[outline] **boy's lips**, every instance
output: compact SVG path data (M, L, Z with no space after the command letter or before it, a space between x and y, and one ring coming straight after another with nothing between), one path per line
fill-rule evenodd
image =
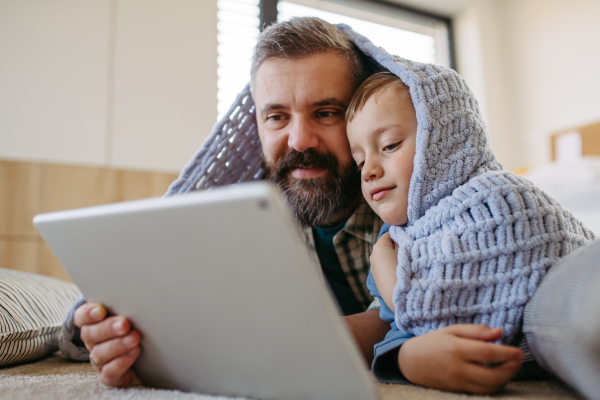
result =
M395 186L387 186L383 187L375 187L370 189L369 193L373 200L377 201L382 199L387 193L395 188Z
M323 168L293 168L291 172L292 176L296 178L303 179L320 177L318 176L322 175L326 170Z

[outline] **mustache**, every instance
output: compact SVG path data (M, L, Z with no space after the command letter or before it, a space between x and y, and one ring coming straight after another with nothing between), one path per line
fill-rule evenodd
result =
M273 171L275 175L282 178L288 175L294 168L303 168L307 169L314 168L321 168L335 171L338 166L338 161L331 153L320 153L313 149L309 149L303 152L300 152L294 149L292 149L288 152L277 161L273 167Z
M290 149L274 163L267 163L263 155L262 165L265 170L267 178L278 186L288 203L299 225L305 228L313 226L331 226L339 217L355 204L361 194L359 170L353 162L345 166L341 165L335 156L329 153L320 153L311 148L301 153L294 149ZM292 178L291 171L296 168L322 168L329 172L317 178L307 179L300 179Z

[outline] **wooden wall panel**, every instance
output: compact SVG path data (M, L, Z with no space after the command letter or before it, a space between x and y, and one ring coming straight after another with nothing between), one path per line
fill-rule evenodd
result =
M38 258L37 273L72 282L72 281L68 274L58 260L54 255L49 247L46 243L42 242L38 244Z
M32 223L33 216L40 212L40 164L6 161L0 160L0 235L37 235L37 232Z
M152 174L140 172L126 171L122 171L122 185L120 189L123 201L137 199L152 197L159 197L164 195L170 185L178 176L174 174Z
M119 172L115 170L96 168L79 167L55 165L44 165L42 171L42 197L41 212L48 212L79 208L115 202L120 200L118 186Z
M0 240L0 268L12 269L17 270L34 273L38 273L38 247L39 243L35 240L31 241L9 240Z
M49 212L145 198L163 196L171 182L177 178L176 174L153 173L96 168L91 168L51 165L45 165L42 170L43 182L41 212Z
M33 216L39 213L63 210L137 199L162 196L166 191L171 182L177 178L176 174L155 173L73 166L28 163L0 160L0 267L38 273L69 281L69 277L52 252L37 233L32 223Z

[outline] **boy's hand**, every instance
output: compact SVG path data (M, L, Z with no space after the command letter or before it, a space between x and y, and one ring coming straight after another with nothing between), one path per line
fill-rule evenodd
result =
M123 317L117 316L108 317L105 307L100 304L89 303L81 306L74 312L74 324L81 329L80 336L86 347L90 352L90 362L97 371L101 382L107 386L124 387L136 385L140 383L131 367L141 352L140 343L140 334L132 328L130 321Z
M397 282L396 270L398 262L397 258L398 246L393 240L388 232L381 236L374 246L373 251L370 257L371 269L371 273L381 297L391 310L396 312L392 301L392 296L393 290Z
M413 383L424 386L443 390L481 394L486 394L495 392L504 386L521 369L521 361L524 356L523 352L516 347L486 343L500 339L502 335L502 330L498 328L491 328L484 325L464 324L458 324L436 330L426 334L409 339L400 348L398 359L400 370L406 379ZM494 368L488 367L483 363L504 363Z

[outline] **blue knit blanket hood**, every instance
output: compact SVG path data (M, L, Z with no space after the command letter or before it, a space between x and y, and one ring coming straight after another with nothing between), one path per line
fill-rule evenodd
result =
M398 282L392 295L396 312L395 321L401 331L419 335L454 323L479 323L504 329L503 343L512 343L519 331L524 308L549 268L561 258L592 240L593 234L552 198L523 178L502 170L489 146L489 142L477 103L462 77L452 70L438 65L419 63L392 56L346 25L340 24L339 28L370 58L374 70L388 70L396 75L409 87L418 122L416 152L409 190L408 223L406 227L391 227L390 235L399 244L397 274ZM216 124L212 133L166 194L171 195L228 184L264 179L264 172L261 167L261 149L254 116L255 108L247 85L223 119Z
M592 240L594 234L558 203L524 178L503 170L490 148L487 134L476 100L463 79L455 71L441 66L414 62L390 55L347 26L338 26L362 51L398 77L409 87L418 122L415 158L408 199L408 225L391 227L390 236L399 245L397 273L398 282L394 290L395 321L401 331L419 335L456 323L478 323L504 329L503 343L513 343L521 325L524 308L549 268L561 258Z

